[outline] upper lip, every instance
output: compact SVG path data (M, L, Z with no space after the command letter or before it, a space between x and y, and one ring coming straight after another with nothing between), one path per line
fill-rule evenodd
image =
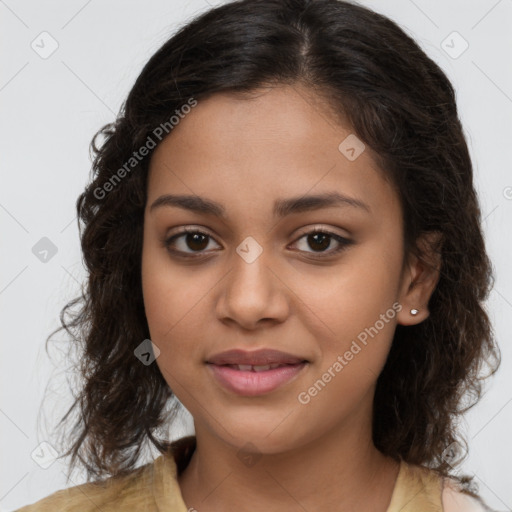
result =
M282 364L296 364L306 361L305 359L291 354L271 349L262 349L254 351L247 351L240 349L233 349L215 355L207 359L207 363L218 365L235 364L242 364L255 366L273 364L277 363Z

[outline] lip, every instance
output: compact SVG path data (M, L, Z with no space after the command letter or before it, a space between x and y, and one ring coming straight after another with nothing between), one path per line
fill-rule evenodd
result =
M239 395L246 396L254 396L263 395L271 392L298 376L309 363L304 360L298 363L288 364L272 369L260 371L246 370L241 370L225 365L220 365L209 363L207 365L216 380L227 390Z
M293 379L304 369L309 362L305 358L273 349L264 348L253 351L248 351L241 349L234 349L219 353L207 359L206 363L213 376L225 389L242 396L255 396L269 393ZM277 364L284 365L279 367L262 371L242 370L227 365L242 365L261 366L274 365Z
M247 351L240 349L234 349L220 353L208 358L206 362L218 366L230 364L260 365L277 364L283 364L294 365L306 361L305 358L272 349L261 349L254 351Z

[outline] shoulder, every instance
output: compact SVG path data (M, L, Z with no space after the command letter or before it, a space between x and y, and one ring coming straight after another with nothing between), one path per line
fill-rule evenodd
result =
M32 504L22 507L14 512L48 512L52 511L73 512L96 512L100 509L104 512L111 512L119 510L157 510L150 507L155 504L152 486L156 461L135 469L127 475L109 478L96 482L90 482L60 490Z
M486 512L490 510L483 502L482 500L463 491L459 485L453 480L448 478L443 480L442 495L443 512Z
M444 477L433 469L420 465L410 464L402 461L399 473L387 512L418 512L422 511L441 512L494 512L482 500L478 495L471 492L454 477Z
M99 512L108 512L144 510L145 512L172 511L183 511L187 509L183 501L177 478L179 471L187 465L195 449L196 444L195 436L186 436L171 443L166 451L153 461L137 468L122 476L114 476L100 481L86 483L58 491L32 504L19 509L14 512Z

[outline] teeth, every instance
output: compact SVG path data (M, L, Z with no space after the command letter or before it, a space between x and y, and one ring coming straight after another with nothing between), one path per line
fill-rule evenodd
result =
M262 365L246 365L242 364L236 365L228 365L236 369L242 371L252 371L256 372L267 371L271 369L274 369L285 365L278 363L272 363L274 364Z
M255 372L266 371L270 369L270 365L262 365L260 366L253 366L253 369Z

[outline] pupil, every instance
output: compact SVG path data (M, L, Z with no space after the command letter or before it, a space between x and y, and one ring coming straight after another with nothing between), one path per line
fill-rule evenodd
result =
M328 248L329 244L329 237L330 235L319 233L314 233L316 234L309 235L308 240L308 244L312 238L313 241L314 239L313 244L318 243L318 242L314 240L319 237L322 241L322 243L320 243L321 247L319 248L324 249Z
M196 233L194 234L188 234L187 237L187 246L191 249L196 250L200 250L204 249L207 245L207 242L205 243L207 237L206 236L201 234ZM201 237L203 239L203 243L202 245L200 241ZM192 238L192 243L188 243L190 242L190 238ZM195 246L194 244L199 244L199 248L197 245Z

